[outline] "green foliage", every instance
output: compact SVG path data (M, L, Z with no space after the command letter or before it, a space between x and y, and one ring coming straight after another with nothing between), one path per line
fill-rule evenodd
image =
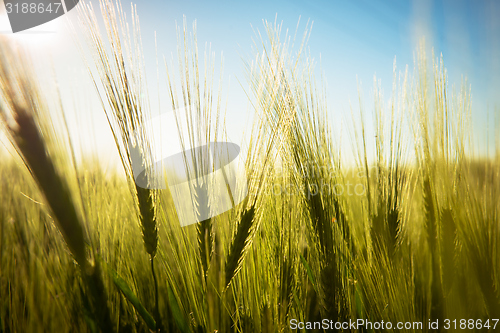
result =
M297 51L281 33L281 26L266 24L267 37L261 37L254 63L248 64L249 94L257 115L246 158L249 198L232 210L196 225L180 228L170 194L135 188L127 148L131 130L141 125L143 108L141 75L128 75L126 63L137 60L134 56L124 57L115 42L112 58L101 53L97 66L102 70L100 78L109 104L108 114L128 178L107 174L88 159L76 167L70 164L63 151L49 150L52 137L44 133L54 124L29 94L22 94L16 99L5 56L2 61L0 120L25 164L2 156L0 188L0 332L114 332L290 332L290 319L305 321L364 319L389 322L422 322L426 332L428 319L484 319L500 317L500 254L499 229L500 159L476 159L468 143L466 121L471 111L470 94L464 85L458 93L450 93L442 59L434 60L432 79L427 74L428 63L421 48L414 72L398 74L394 66L394 90L389 105L385 105L380 91L375 84L375 142L372 148L361 115L353 124L356 165L343 162L331 129L323 89L315 85L313 61L306 53L307 30ZM184 52L180 52L181 89L169 75L172 105L196 105L188 115L200 117L205 128L198 134L212 138L211 107L218 118L219 105L212 106L212 92L199 76L197 51L189 52L186 29L183 36ZM114 7L106 1L110 39L117 42ZM16 85L26 88L35 77L20 73ZM209 203L200 185L197 206ZM104 39L94 44L96 53L104 52ZM349 184L362 184L363 192L352 188L348 193ZM105 263L108 274L101 272L99 262ZM182 99L175 97L175 90L183 91ZM197 135L191 133L186 140L196 140ZM134 78L134 89L126 85Z
M134 307L139 314L144 320L148 326L152 330L156 330L156 323L154 319L144 307L137 297L130 288L124 279L119 276L117 272L110 268L108 268L110 274L115 285L123 294L126 298Z

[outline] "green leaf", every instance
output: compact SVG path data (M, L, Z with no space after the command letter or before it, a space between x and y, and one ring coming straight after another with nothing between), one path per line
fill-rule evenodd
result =
M91 333L98 333L98 330L97 325L93 317L88 298L86 294L84 292L81 285L79 285L79 290L83 305L83 316L86 323Z
M190 332L188 323L187 323L178 303L176 298L169 284L168 286L168 299L170 307L171 310L177 325L181 332L186 333Z
M108 267L108 271L109 271L114 283L123 294L129 302L133 305L135 309L140 315L146 323L148 327L152 330L156 330L156 323L153 317L145 308L127 284L124 279L119 276L117 272L112 269Z
M312 284L315 291L318 292L312 271L306 260L303 255L299 253L301 260L302 263L306 269L307 273L309 279Z

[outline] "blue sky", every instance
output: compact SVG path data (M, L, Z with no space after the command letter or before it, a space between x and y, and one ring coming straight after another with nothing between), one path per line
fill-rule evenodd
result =
M372 109L373 77L381 79L385 99L389 100L391 96L393 60L396 56L398 69L403 70L407 64L413 70L413 56L420 38L425 37L428 50L433 47L438 55L442 52L451 82L459 86L462 75L467 76L472 88L474 130L480 145L485 146L487 121L492 122L494 107L500 107L500 38L500 2L492 0L488 1L397 1L393 0L321 1L290 0L270 1L171 1L135 0L140 18L149 83L156 87L156 68L154 36L156 30L160 55L169 55L176 50L175 25L181 23L185 15L189 25L196 19L199 47L202 52L206 43L210 43L218 62L223 51L225 91L228 96L228 111L229 137L237 143L243 131L250 128L251 115L245 93L247 85L243 63L252 59L251 47L255 29L263 30L262 19L274 22L275 18L293 33L300 17L299 35L303 30L308 20L314 24L308 46L311 54L321 66L328 85L327 89L330 119L338 131L350 118L349 102L357 109L357 77L362 84L364 107L369 113ZM112 148L106 122L93 91L83 89L88 83L82 62L66 29L58 27L54 30L59 39L57 46L50 50L43 47L36 52L39 57L45 52L52 57L65 102L70 110L74 105L84 121L73 120L76 127L86 123L98 138L99 146ZM65 17L71 21L76 20L77 12L73 11ZM122 1L125 7L129 9L129 2Z

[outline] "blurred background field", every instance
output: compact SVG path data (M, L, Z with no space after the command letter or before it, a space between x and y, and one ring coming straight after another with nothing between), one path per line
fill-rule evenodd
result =
M345 110L341 127L332 123L326 84L307 47L311 25L293 35L278 23L266 21L256 36L252 56L241 63L246 75L245 90L253 116L247 137L241 143L249 187L248 199L221 215L181 229L169 190L145 190L134 184L128 143L139 146L147 162L149 147L146 133L136 143L131 134L155 108L154 75L146 82L142 44L135 15L126 8L104 0L100 6L81 5L81 52L102 103L100 110L113 132L115 154L120 157L119 170L103 168L101 156L88 155L76 144L64 114L64 88L49 94L41 82L50 79L35 72L29 56L10 39L0 37L0 119L7 147L1 158L0 201L0 332L290 332L290 321L355 320L424 323L408 331L428 331L427 321L457 319L457 330L465 321L466 329L492 331L500 315L499 172L498 116L495 111L476 136L471 124L474 87L465 79L450 83L444 59L421 40L410 66L393 66L391 92L383 94L382 83L375 77L370 107L365 106L366 91L358 85L359 102ZM178 52L172 59L159 57L155 75L167 77L163 94L172 109L192 105L186 113L205 124L194 133L182 133L186 140L228 140L224 84L219 83L219 59L196 43L196 26L185 23L177 31ZM199 206L208 204L210 183L195 182L193 200ZM359 332L383 331L359 328ZM129 26L122 25L126 13ZM484 134L492 140L477 139Z

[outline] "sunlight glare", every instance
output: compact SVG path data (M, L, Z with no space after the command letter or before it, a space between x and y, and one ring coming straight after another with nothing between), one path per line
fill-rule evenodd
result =
M16 33L12 33L12 31L7 14L4 12L0 14L0 34L31 49L35 49L39 51L47 50L56 46L61 33L62 35L64 24L62 20L65 18L60 17L38 26Z

